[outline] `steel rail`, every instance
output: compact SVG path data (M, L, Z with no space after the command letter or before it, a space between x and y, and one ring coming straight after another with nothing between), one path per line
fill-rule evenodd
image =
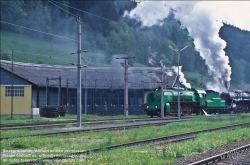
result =
M195 138L197 136L193 135L188 135L190 136L183 134L179 135L175 135L157 138L144 140L133 142L126 143L114 145L107 146L106 149L109 150L124 147L129 147L147 145L158 144L162 144L178 142ZM102 151L101 150L100 148L96 148L94 149L86 150L75 152L59 155L41 158L40 159L32 160L25 162L20 162L14 163L15 165L26 164L30 164L37 163L39 164L47 160L64 159L71 158L71 155L79 155L92 153L96 152L95 153ZM182 137L185 136L187 137Z
M11 130L11 127L18 127L14 129L21 129L21 127L32 126L32 125L36 126L43 125L60 124L66 123L67 124L76 124L76 119L65 119L67 120L49 121L40 121L36 122L18 123L0 123L0 130L5 130L10 128ZM100 119L88 120L82 121L82 124L102 123L103 121L103 123L107 122L108 124L109 120L111 122L122 121L126 122L127 121L145 121L162 120L173 120L177 118L177 117L158 118L150 118L147 117L143 118L136 118L118 119L120 118L112 119L104 119L98 120ZM201 116L183 116L182 119L184 119L197 118ZM229 114L225 114L222 116L233 116L235 115Z
M58 126L62 125L63 126L67 124L76 124L76 120L73 121L69 120L70 121L66 120L68 121L57 121L55 122L51 121L46 123L46 122L28 123L22 123L21 125L17 124L6 124L1 126L0 130L5 130L18 129L22 129L38 127L47 127L48 125L53 127L54 126ZM117 122L132 122L149 121L167 120L174 120L177 118L163 118L165 119L159 118L133 118L129 119L117 119L99 120L92 120L82 121L82 124L96 125L99 124L107 124ZM182 119L188 119L191 117L185 117Z
M196 162L194 162L188 165L201 165L206 164L215 163L228 158L232 157L232 155L238 154L238 153L246 150L250 150L250 144L243 146L229 151L213 156Z
M68 120L50 121L40 121L36 122L22 123L1 123L0 126L1 128L5 127L9 127L24 126L36 125L40 125L44 124L45 125L54 124L58 124L72 122L76 123L76 119L66 119ZM149 120L163 120L176 119L176 117L162 118L164 119L158 118L151 118L145 117L147 118L134 118L118 119L105 119L97 120L99 119L90 120L86 120L82 121L83 123L100 122L117 121L129 121L133 120L135 121L139 121L144 120L142 121ZM190 118L192 117L190 116L185 116L187 117L183 117L183 119Z
M237 128L244 126L241 124L237 125L227 126L223 127L210 129L198 131L191 132L187 133L179 134L168 136L157 138L150 139L137 141L133 142L126 143L114 145L107 146L106 149L109 150L124 147L129 147L143 145L160 144L164 144L169 143L178 142L191 139L196 137L198 134L206 132L209 132L221 130L225 130ZM71 155L76 155L87 154L95 152L98 152L102 149L98 148L94 148L96 149L85 150L77 152L75 152L59 155L42 158L34 160L31 160L27 162L22 162L16 163L14 164L19 164L38 163L42 163L42 162L47 160L64 159L71 158ZM247 126L250 126L250 123L247 123Z
M58 135L63 134L69 134L86 132L93 131L100 131L105 130L116 131L120 130L136 128L146 126L151 126L164 125L173 122L179 122L178 120L173 120L171 121L166 121L154 123L138 123L126 124L115 126L108 126L91 128L81 129L66 131L55 132L49 133L44 133L32 135L23 136L13 137L0 138L0 141L13 139L17 138L30 137L40 136L40 137L44 136L45 137ZM212 129L196 131L196 132L200 133L204 132L213 131L224 129L232 129L242 127L246 127L250 126L250 124L248 121L247 123L235 124L235 125L219 127L217 128L212 128ZM186 121L189 119L182 119L180 122Z
M4 140L8 140L18 138L28 137L43 136L53 136L63 134L68 134L79 133L93 131L111 130L116 131L120 130L136 128L144 126L150 126L163 125L174 122L178 122L180 121L176 120L167 120L169 121L165 121L153 123L138 123L126 124L111 126L98 127L92 128L84 128L75 130L63 131L48 133L44 133L31 135L23 136L12 137L0 138L0 141ZM187 119L182 119L180 122L185 121L189 120Z

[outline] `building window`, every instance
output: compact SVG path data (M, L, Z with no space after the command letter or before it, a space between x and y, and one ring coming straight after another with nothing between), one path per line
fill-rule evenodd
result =
M24 87L22 86L13 86L13 96L16 97L24 97ZM6 86L5 89L5 96L7 97L11 97L12 89L11 91L12 87L10 86Z
M142 105L143 103L143 99L142 98L138 98L138 105Z
M130 98L130 105L134 105L134 98Z

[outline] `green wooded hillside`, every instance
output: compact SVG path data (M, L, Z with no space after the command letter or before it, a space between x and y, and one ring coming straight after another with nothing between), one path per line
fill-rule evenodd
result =
M136 57L129 62L134 66L160 66L162 62L166 67L177 66L178 54L170 49L169 45L177 49L189 45L188 49L182 52L180 56L180 65L183 65L182 70L186 72L188 77L193 84L191 85L199 85L200 75L207 76L207 68L204 61L194 47L193 39L189 37L187 29L183 28L180 22L176 20L173 12L164 20L162 25L142 28L141 23L135 20L123 17L123 12L131 10L137 6L136 3L128 0L120 1L77 1L61 0L51 3L47 1L36 0L38 1L19 0L7 1L1 1L1 58L10 60L11 53L11 49L14 49L14 61L38 63L46 63L52 65L58 64L69 65L69 63L76 63L76 56L69 54L77 51L77 44L76 40L77 30L77 24L75 19L72 15L79 15L82 20L82 50L87 50L87 53L82 53L82 56L87 59L91 59L91 66L119 65L120 61L115 61L113 56L126 54ZM225 49L230 58L230 64L233 68L232 81L235 85L239 85L244 82L250 83L250 76L245 75L250 64L246 53L250 51L249 40L249 32L244 32L234 27L224 24L220 31L220 35L225 41L231 43ZM53 5L55 4L62 8Z

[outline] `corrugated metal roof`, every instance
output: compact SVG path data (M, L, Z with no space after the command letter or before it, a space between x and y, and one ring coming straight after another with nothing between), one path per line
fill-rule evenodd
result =
M29 63L13 62L14 74L15 74L29 81L34 84L41 86L46 86L46 78L48 77L49 79L58 78L61 76L62 87L66 87L66 83L68 78L68 84L69 88L76 88L77 80L77 70L76 66L71 66L53 65L55 66L40 64L33 64ZM85 72L86 70L87 83L87 87L94 89L95 87L98 89L124 89L124 69L122 66L118 67L90 67L90 66L86 68L83 67L81 72L82 86L85 87ZM154 89L160 85L160 81L161 75L160 76L161 67L129 67L128 72L128 87L136 89ZM167 74L166 82L168 82L168 86L173 87L176 76L172 70L168 68L163 69ZM11 61L1 60L1 68L5 69L11 72ZM48 81L50 86L58 87L59 83L58 79Z

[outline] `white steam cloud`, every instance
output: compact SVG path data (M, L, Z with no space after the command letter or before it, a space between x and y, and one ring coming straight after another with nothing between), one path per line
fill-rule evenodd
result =
M250 2L246 1L177 1L161 1L163 2L155 1L143 1L138 4L136 8L129 13L127 11L124 15L142 22L142 26L146 26L161 25L163 19L167 17L172 9L176 10L175 15L176 19L180 20L183 26L185 26L188 30L190 35L194 40L195 47L199 51L202 58L205 59L207 65L215 79L216 83L216 87L209 85L206 87L214 90L219 88L223 91L225 91L227 87L222 86L219 80L220 78L223 82L222 83L230 85L228 83L231 79L231 68L229 64L229 58L225 54L223 50L227 43L220 38L218 33L220 29L224 22L238 27L241 29L248 30L250 31L250 15L248 12L250 8Z
M180 84L184 85L186 88L191 88L191 84L189 82L188 84L185 78L184 79L184 74L181 70L182 66L179 66L179 78ZM171 69L177 74L178 74L178 67L173 66Z

